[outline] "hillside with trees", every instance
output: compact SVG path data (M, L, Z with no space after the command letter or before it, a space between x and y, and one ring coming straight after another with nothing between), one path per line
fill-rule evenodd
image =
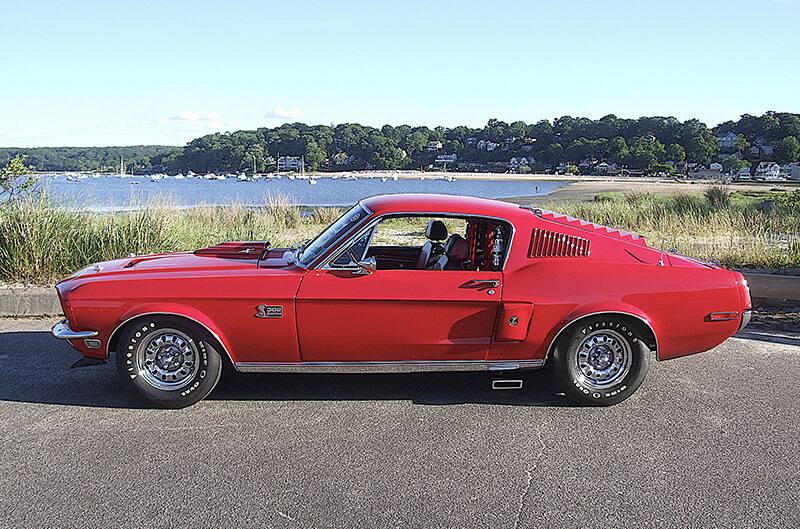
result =
M124 158L127 172L273 172L280 157L301 157L307 171L323 171L446 168L450 170L516 172L544 171L595 172L600 167L624 168L637 173L682 173L695 166L706 166L716 161L731 173L764 160L786 163L800 158L800 114L769 112L761 116L743 115L739 120L725 122L712 129L697 119L681 121L673 117L647 117L627 119L609 115L596 120L566 116L529 124L520 120L510 123L492 119L483 128L389 126L378 128L356 124L342 124L334 126L289 123L273 128L210 134L190 141L184 148L154 146L87 148L0 149L0 165L18 153L26 155L28 164L39 170L118 171L120 157ZM722 142L719 137L729 135L728 143Z
M4 165L17 155L23 155L27 165L38 171L72 171L118 173L122 159L127 173L146 173L159 170L182 152L181 147L146 145L144 146L97 147L58 147L20 148L0 147L0 166Z

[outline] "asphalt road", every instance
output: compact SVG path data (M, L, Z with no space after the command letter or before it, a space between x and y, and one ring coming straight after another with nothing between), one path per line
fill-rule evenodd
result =
M225 377L211 398L189 409L174 411L144 409L120 387L111 364L68 370L78 354L47 334L51 321L0 319L0 527L108 527L112 526L289 527L800 527L800 339L749 334L729 341L709 353L654 365L643 387L625 403L608 409L573 408L542 372L524 374L526 390L491 392L486 374L361 375L237 375Z

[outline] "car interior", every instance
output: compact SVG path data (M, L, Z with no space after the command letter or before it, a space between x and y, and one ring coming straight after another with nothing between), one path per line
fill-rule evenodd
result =
M328 265L333 268L352 268L358 260L375 257L377 270L446 270L496 271L502 269L512 230L507 222L479 217L444 217L440 218L403 216L385 218L376 226L360 237Z

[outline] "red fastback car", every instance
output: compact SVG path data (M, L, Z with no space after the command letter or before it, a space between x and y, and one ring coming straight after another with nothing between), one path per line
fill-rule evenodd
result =
M114 353L121 377L147 400L165 407L184 407L205 398L217 384L224 362L243 372L324 371L509 370L550 366L568 395L580 404L610 405L628 398L644 380L653 352L660 361L705 351L717 346L748 323L752 301L743 275L711 264L651 248L639 236L550 212L498 201L456 196L420 195L389 195L362 200L311 241L297 248L270 248L267 242L231 242L196 251L131 257L95 264L58 283L57 289L66 319L53 328L54 336L66 339L85 357L104 360Z

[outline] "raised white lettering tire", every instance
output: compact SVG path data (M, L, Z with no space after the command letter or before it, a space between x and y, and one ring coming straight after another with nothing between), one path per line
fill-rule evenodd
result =
M168 408L180 408L191 405L203 399L214 389L221 375L222 359L214 347L214 341L202 327L188 320L167 316L146 316L129 323L121 334L116 353L117 369L123 380L139 395L156 406Z
M649 369L650 353L638 325L627 320L610 317L592 317L581 321L566 330L557 343L551 360L553 369L567 396L578 404L594 406L606 406L616 404L628 398L642 383Z

